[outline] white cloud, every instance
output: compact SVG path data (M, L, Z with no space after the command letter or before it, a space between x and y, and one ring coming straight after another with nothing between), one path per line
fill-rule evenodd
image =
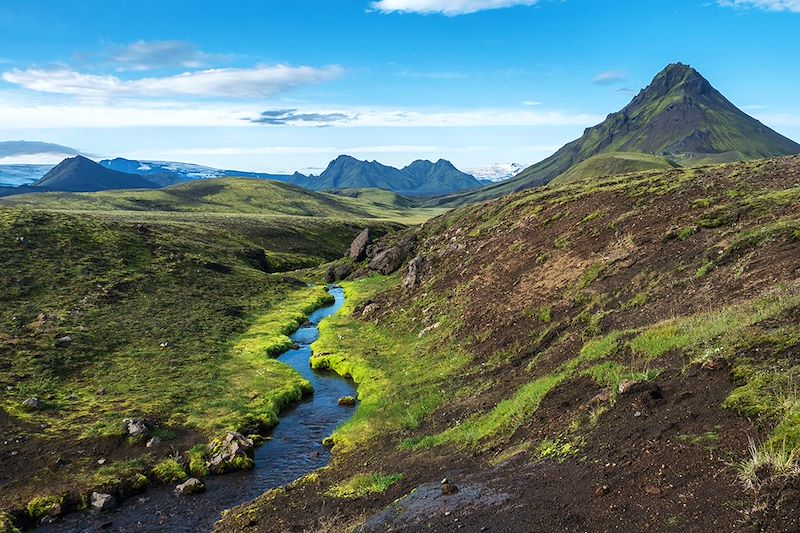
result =
M113 104L82 102L61 105L51 104L33 105L0 101L0 123L4 129L75 128L180 127L243 127L260 128L283 127L315 127L323 125L335 127L460 127L505 126L587 126L598 122L604 118L598 115L557 111L506 109L480 109L439 111L379 108L311 108L292 111L293 116L302 116L304 120L291 121L281 125L257 124L251 121L262 116L263 108L252 104L238 105L210 102L203 103L126 101ZM327 119L332 116L347 116L348 120L331 122Z
M521 103L525 106L537 106L541 105L541 102L537 101L530 100L526 100Z
M612 85L626 80L628 75L623 71L617 70L613 70L600 73L593 78L593 83L600 85Z
M142 71L177 67L194 69L204 67L229 58L229 56L209 54L200 50L191 43L180 41L170 40L166 41L138 41L126 45L111 47L102 54L107 56L107 61L121 71Z
M172 76L143 78L127 80L111 75L84 74L63 65L50 68L32 68L25 70L13 69L2 74L2 80L36 92L77 96L84 98L109 98L122 96L149 97L191 96L198 97L264 98L288 89L335 79L342 75L343 69L337 66L318 68L304 66L296 67L285 65L259 66L251 68L229 68L195 71Z
M374 10L384 13L408 13L431 14L443 14L449 16L453 16L474 13L479 11L517 6L530 6L536 4L540 0L380 0L372 2L371 6Z
M718 0L718 4L725 7L762 9L764 10L780 12L788 11L789 12L800 13L800 0Z

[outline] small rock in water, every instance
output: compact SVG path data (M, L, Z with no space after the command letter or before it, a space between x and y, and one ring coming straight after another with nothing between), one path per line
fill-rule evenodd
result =
M92 492L90 499L90 503L92 507L97 510L104 511L112 509L116 506L116 499L112 495L103 493Z
M22 405L27 408L32 410L39 409L41 406L41 402L36 398L32 397L27 399L22 402Z
M177 485L175 489L175 493L179 495L188 495L193 494L205 492L206 488L204 482L196 478L191 478L181 484Z
M351 396L345 396L338 399L338 405L345 406L354 406L356 403L356 398Z

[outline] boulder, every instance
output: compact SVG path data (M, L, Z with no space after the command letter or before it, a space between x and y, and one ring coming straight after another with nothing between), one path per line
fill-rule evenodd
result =
M338 405L345 406L354 406L356 403L356 398L352 396L345 396L338 399Z
M72 343L72 339L71 337L67 335L68 336L63 336L56 339L55 343L57 347L63 348L68 346Z
M327 269L326 273L325 278L326 283L334 283L336 280L336 276L335 269L332 265Z
M398 270L412 251L414 246L414 241L408 237L396 245L378 252L372 259L369 264L369 268L384 275L390 274Z
M41 401L34 397L32 397L23 401L22 404L25 408L32 410L36 410L41 408Z
M144 437L150 432L150 428L148 424L144 419L138 418L127 418L123 420L129 437L133 438Z
M175 493L179 495L188 495L200 493L204 492L206 489L204 482L199 479L195 478L190 478L186 481L176 486Z
M92 508L100 511L105 511L113 509L116 505L116 499L112 495L104 493L92 492L90 499L90 503Z
M371 236L369 228L365 228L353 241L350 246L349 253L350 258L357 262L364 260L367 256L367 249L371 242Z
M340 281L345 280L352 274L352 267L348 264L337 267L334 272L336 280Z
M402 281L402 287L407 290L415 288L420 284L423 270L425 264L425 260L422 256L417 256L410 261L406 274Z

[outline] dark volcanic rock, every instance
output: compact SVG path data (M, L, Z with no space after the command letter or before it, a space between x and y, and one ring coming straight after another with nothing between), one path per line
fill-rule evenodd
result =
M336 281L336 274L335 269L332 265L327 269L326 273L325 278L326 283L332 283Z
M343 265L336 268L334 272L336 280L344 280L351 276L352 272L352 267L349 265Z
M350 258L357 262L364 260L367 256L367 249L371 242L371 236L369 228L365 228L354 240L350 245L349 254Z
M412 239L408 238L394 246L379 252L375 256L369 263L370 269L377 271L382 274L387 275L396 271L401 267L403 263L413 250L414 242Z
M257 268L265 273L269 273L273 272L273 269L269 262L264 249L255 248L245 250L244 255L245 259L246 259Z

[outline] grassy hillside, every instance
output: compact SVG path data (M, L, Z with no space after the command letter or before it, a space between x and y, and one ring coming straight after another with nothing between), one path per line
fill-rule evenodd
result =
M677 165L670 164L666 159L646 154L631 152L616 152L596 155L576 165L550 182L556 184L568 183L590 178L621 175L633 172L639 172L651 170L661 170L673 168Z
M289 368L269 358L291 344L285 334L297 327L307 313L328 300L325 291L281 272L311 266L343 256L353 238L366 226L378 235L399 228L398 224L373 220L224 213L137 211L59 211L0 206L0 351L0 432L15 437L1 458L0 512L23 508L39 496L65 496L65 509L81 504L78 495L97 487L123 494L159 477L150 470L173 449L183 452L229 429L261 435L276 422L278 409L310 392L309 384ZM155 433L165 443L154 449L145 448L144 442L125 440L124 417L144 417L156 425ZM93 202L95 195L67 195L71 199ZM105 201L118 201L118 196L101 194ZM27 399L36 399L38 407L24 406ZM119 193L127 199L139 193Z
M800 157L589 179L454 210L405 235L416 238L414 250L406 255L420 274L418 287L404 277L407 268L387 277L376 275L345 284L349 300L344 312L323 325L312 365L352 375L359 384L360 405L354 418L335 433L333 466L229 513L218 526L220 531L323 529L335 515L338 529L362 525L366 531L450 530L456 523L466 530L526 531L533 524L547 524L550 531L662 530L793 531L800 526L798 491L800 428L795 380L800 346L800 279L797 268L800 233ZM338 494L369 479L369 495L344 506ZM440 480L445 477L460 490L455 496L441 497ZM383 244L404 242L399 234Z

